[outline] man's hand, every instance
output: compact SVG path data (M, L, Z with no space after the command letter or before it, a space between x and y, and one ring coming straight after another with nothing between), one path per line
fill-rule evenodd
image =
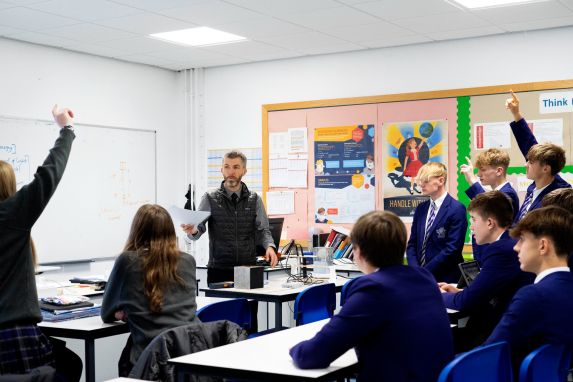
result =
M442 293L448 293L446 292L452 293L456 293L461 291L462 290L457 288L453 285L448 283L442 282L438 283L438 285L439 288Z
M69 109L66 108L60 109L57 104L53 107L52 111L53 117L55 122L62 128L65 126L72 126L73 124L73 120L74 116L73 112Z
M122 310L118 311L116 311L114 315L116 320L120 321L127 322L128 318L128 316L126 312Z
M520 113L519 106L520 101L512 90L510 90L511 94L511 98L506 99L506 107L512 114L516 122L522 119L522 117Z
M195 226L196 225L188 224L181 224L181 227L186 234L191 235L195 235L198 231Z
M275 251L273 247L269 246L266 251L265 256L264 255L265 260L269 262L271 266L272 267L276 266L277 262L278 264L278 259Z
M474 169L470 158L466 156L466 158L467 164L462 164L460 167L460 171L465 177L467 181L470 185L472 185L477 182L477 179L474 174Z

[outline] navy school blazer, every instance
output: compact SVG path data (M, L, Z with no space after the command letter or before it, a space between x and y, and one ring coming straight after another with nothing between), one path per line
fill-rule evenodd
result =
M525 158L530 148L538 143L535 137L529 128L526 121L523 118L518 121L514 121L510 123L511 128L520 149L520 150ZM543 197L550 192L556 189L563 188L571 188L571 185L557 174L556 174L553 180L538 196L531 205L528 211L530 211L541 207ZM532 182L527 190L526 197L534 191L535 187L535 182ZM514 219L514 225L518 220L517 214Z
M573 326L572 321L573 311L573 276L570 272L556 272L548 275L536 284L529 285L520 289L515 295L499 323L485 344L489 344L505 340L509 343L514 365L518 366L527 354L543 344L563 344L573 347Z
M425 268L430 271L438 282L456 282L460 279L459 263L463 262L462 252L468 225L465 207L448 194L438 212L430 231L426 248L426 261ZM412 266L420 266L421 252L425 231L425 221L430 205L429 200L420 204L415 211L410 236L407 247L407 254L408 264Z
M397 265L379 269L375 272L355 279L349 287L347 300L339 313L335 316L311 339L300 343L291 348L290 353L296 366L303 369L324 368L351 348L355 348L359 364L359 381L418 382L435 382L441 370L454 356L452 335L448 317L437 284L429 272L419 267Z

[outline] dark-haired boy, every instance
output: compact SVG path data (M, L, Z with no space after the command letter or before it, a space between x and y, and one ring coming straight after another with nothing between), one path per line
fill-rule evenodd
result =
M566 157L564 149L557 145L550 143L545 143L539 144L519 110L519 100L512 90L511 95L513 97L506 100L506 108L510 110L515 120L510 123L511 128L520 149L526 160L526 177L534 182L529 186L523 203L514 220L515 223L522 219L528 212L541 207L544 196L555 189L564 188L571 188L571 185L558 175L565 165L566 161Z
M354 262L366 274L353 280L348 289L346 301L340 312L331 319L314 338L295 345L290 351L294 363L302 369L324 368L351 348L355 348L358 359L359 380L398 382L414 381L421 382L435 382L442 368L453 358L452 337L448 318L437 287L431 273L420 267L410 267L402 264L407 235L405 225L395 214L385 211L373 211L359 218L352 230L351 236L353 245Z
M445 306L469 315L469 319L465 328L456 332L456 352L466 351L482 343L491 333L497 324L515 292L524 285L529 284L533 281L533 275L521 271L517 255L513 249L516 241L509 237L508 229L511 225L513 218L513 210L510 199L503 193L499 191L491 191L477 195L470 203L468 209L470 216L470 226L476 242L480 246L486 244L478 262L481 269L480 273L470 285L461 290L450 284L444 283L439 284Z
M511 231L511 235L520 239L514 248L518 253L522 271L532 272L537 275L533 284L521 288L515 295L500 322L487 340L486 345L504 340L509 343L515 367L517 367L528 353L544 344L564 344L573 348L573 330L571 330L571 318L573 314L573 277L567 265L567 256L573 249L573 214L560 207L548 206L529 212Z

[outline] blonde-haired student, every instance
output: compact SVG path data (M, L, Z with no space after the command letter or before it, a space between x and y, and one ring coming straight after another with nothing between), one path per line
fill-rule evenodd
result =
M446 187L447 175L446 165L436 162L429 162L420 168L417 178L423 195L430 196L429 200L418 205L415 211L410 236L407 247L407 257L409 266L421 266L430 271L438 281L451 283L459 281L460 275L458 264L463 262L462 252L467 228L466 210L464 206L447 193Z

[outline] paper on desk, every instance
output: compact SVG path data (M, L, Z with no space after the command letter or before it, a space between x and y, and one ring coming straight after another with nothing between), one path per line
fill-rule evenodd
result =
M210 212L204 211L195 211L184 209L173 205L167 209L176 225L179 223L193 225L197 226L198 224L202 223L208 219L210 215Z

